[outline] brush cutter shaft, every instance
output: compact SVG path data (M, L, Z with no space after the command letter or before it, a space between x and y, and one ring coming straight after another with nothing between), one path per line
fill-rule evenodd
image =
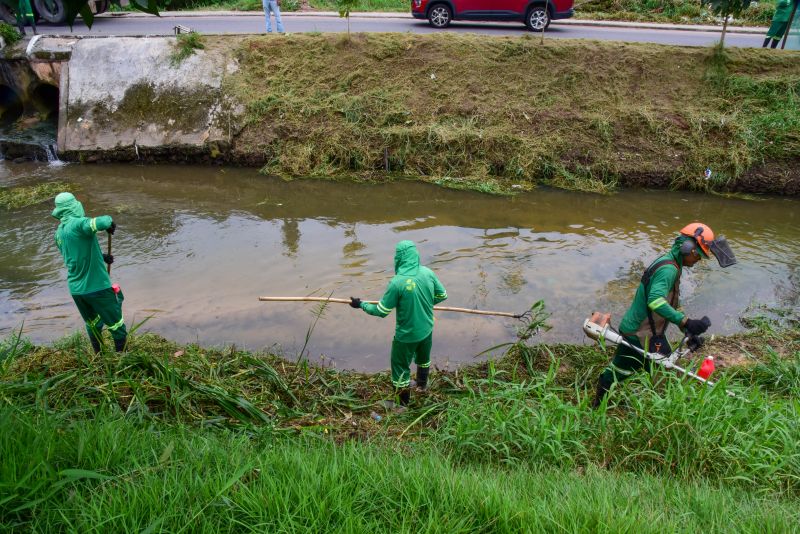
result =
M259 297L259 301L274 302L328 302L346 304L350 304L350 299L319 297ZM462 308L441 306L434 306L434 311L443 311L463 313L492 316L497 316L515 318L520 318L521 315L508 312L486 311ZM377 305L378 301L370 301L362 300L363 302Z

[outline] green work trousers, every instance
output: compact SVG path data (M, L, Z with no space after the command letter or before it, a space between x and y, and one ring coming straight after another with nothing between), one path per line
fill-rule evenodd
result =
M430 357L432 345L432 332L429 336L417 342L409 343L401 342L394 339L392 343L391 360L391 375L393 385L397 388L406 388L410 386L411 377L410 368L412 362L416 363L418 368L429 368L431 361Z
M632 349L620 344L618 345L614 356L611 362L605 369L600 377L600 383L606 391L614 382L621 382L643 368L649 372L651 368L651 360L647 359L641 354ZM631 345L641 348L641 343L637 337L624 336Z
M114 340L124 340L127 336L127 331L125 326L121 308L124 297L122 291L115 293L110 287L102 290L82 295L71 295L86 325L87 332L91 339L99 340L103 327L107 326Z

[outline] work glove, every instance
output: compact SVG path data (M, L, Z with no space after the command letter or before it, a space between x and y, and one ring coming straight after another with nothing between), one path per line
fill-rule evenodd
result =
M702 347L704 343L704 339L699 336L690 335L687 340L687 346L692 353L698 350Z
M105 231L109 234L113 235L116 229L116 223L112 221L111 226Z
M361 299L359 298L350 297L351 301L350 306L357 309L361 308Z
M701 319L687 319L685 326L685 331L691 335L698 336L704 333L711 325L711 321L706 315Z
M103 260L105 263L110 265L111 264L114 262L114 258L113 255L109 254L103 254Z

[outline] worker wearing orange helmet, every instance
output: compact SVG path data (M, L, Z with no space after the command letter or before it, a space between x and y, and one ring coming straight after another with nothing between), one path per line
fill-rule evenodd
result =
M678 310L680 276L684 267L691 267L701 260L714 255L721 267L725 268L735 264L736 260L724 236L716 238L712 230L705 224L696 222L688 225L681 230L670 251L650 265L644 273L633 302L620 323L619 330L629 343L640 348L647 346L649 352L669 355L672 351L665 335L666 330L670 323L675 324L689 336L698 336L705 332L711 324L709 318L691 319ZM599 405L613 383L625 380L635 372L643 368L649 371L650 360L628 347L619 344L613 359L600 376L594 406Z

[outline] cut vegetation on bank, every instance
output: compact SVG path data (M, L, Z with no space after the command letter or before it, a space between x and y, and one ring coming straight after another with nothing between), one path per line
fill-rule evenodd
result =
M416 177L450 186L499 192L541 183L572 189L607 191L616 185L797 194L800 190L800 113L796 96L800 84L800 54L738 49L726 51L653 45L551 40L543 46L534 38L489 38L465 35L354 35L351 39L330 35L293 35L284 39L252 38L240 41L233 52L240 68L223 82L226 92L246 109L229 157L236 162L264 165L264 172L288 176L356 176L375 179L386 175Z

